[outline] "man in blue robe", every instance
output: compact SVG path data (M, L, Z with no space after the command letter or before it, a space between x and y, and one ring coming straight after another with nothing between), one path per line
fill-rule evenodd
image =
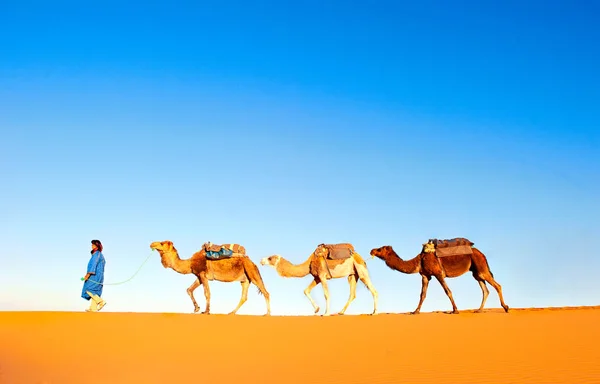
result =
M92 246L91 257L88 263L87 272L84 278L83 277L84 282L82 290L81 297L90 301L90 307L85 311L92 312L96 312L102 309L107 302L101 298L103 288L105 263L105 259L102 253L103 247L99 240L91 240Z

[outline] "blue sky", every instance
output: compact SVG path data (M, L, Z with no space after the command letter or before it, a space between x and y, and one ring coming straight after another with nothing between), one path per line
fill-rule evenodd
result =
M598 5L590 1L536 2L382 2L364 5L336 1L324 2L157 2L146 4L59 2L47 3L3 1L0 5L0 119L3 149L0 153L0 237L4 245L0 263L0 310L83 310L87 303L79 297L91 239L99 238L105 246L107 284L128 279L148 255L151 241L171 239L185 259L207 242L243 244L254 261L277 252L297 264L305 260L318 243L352 242L365 258L373 247L389 244L405 259L415 256L428 238L468 237L484 252L510 306L598 305L600 281L586 271L600 270L600 261L592 251L600 234L598 197L600 190L600 67ZM106 311L190 312L193 307L184 290L195 280L163 268L156 253L133 280L125 284L105 287ZM379 260L367 261L383 312L407 312L417 307L421 277L391 271ZM271 292L273 315L309 315L313 312L302 292L311 279L282 279L272 269L260 267L267 289ZM459 308L476 308L482 293L469 273L448 282ZM235 307L240 296L240 284L211 282L213 313L226 313ZM431 283L423 311L451 309L450 304L438 283ZM346 279L331 281L332 310L340 310L349 295ZM361 285L348 314L371 312L372 298ZM253 288L239 314L263 314L264 302ZM499 307L497 294L491 291L487 307ZM312 292L318 304L325 304L320 286ZM200 288L196 296L202 308L205 300Z

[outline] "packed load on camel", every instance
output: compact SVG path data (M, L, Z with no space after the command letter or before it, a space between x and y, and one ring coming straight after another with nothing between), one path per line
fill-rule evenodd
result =
M216 260L233 257L241 257L246 256L246 251L244 247L238 244L223 244L221 245L208 242L202 245L202 249L206 254L207 259Z
M475 244L469 240L465 238L454 238L452 239L446 239L442 240L438 239L430 239L424 246L424 252L431 253L435 253L437 257L453 256L460 255L472 255L472 246Z
M353 245L349 243L339 243L337 244L320 244L317 248L321 247L327 249L327 254L326 258L333 260L340 260L350 258L355 251Z

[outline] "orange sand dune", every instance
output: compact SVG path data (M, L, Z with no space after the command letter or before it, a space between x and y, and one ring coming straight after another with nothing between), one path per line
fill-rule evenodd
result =
M177 314L117 313L0 312L0 384L135 383L326 383L585 383L600 382L600 307L514 309L508 315L496 309L479 314L464 311L460 314L424 313L416 316L401 314L383 314L378 316L294 317L275 317Z

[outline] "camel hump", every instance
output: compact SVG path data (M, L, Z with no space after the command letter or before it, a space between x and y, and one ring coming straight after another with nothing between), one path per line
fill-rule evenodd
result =
M317 247L323 247L328 250L327 259L337 260L350 258L355 251L354 246L350 243L338 243L334 244L321 244Z
M437 257L451 256L462 255L468 255L472 254L472 246L475 244L469 240L465 238L453 238L451 239L429 239L428 243L433 244L435 248L435 252Z
M215 244L208 242L203 245L202 249L206 252L206 257L213 260L224 259L222 258L238 257L245 256L246 252L245 247L239 244L232 243L226 244Z

